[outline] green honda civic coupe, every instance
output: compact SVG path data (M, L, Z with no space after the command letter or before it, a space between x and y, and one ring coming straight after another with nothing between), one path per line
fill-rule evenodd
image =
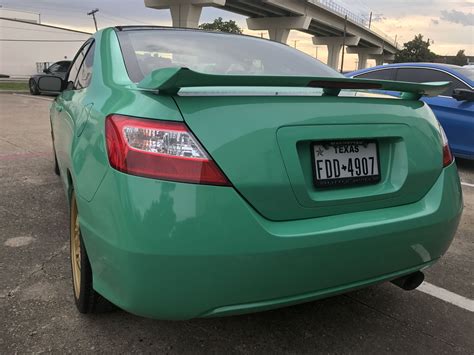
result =
M416 84L412 83L346 78L313 58L283 44L247 36L162 27L117 27L100 30L78 52L65 79L47 76L38 79L39 90L60 93L51 106L50 114L56 173L60 175L70 207L70 238L73 293L77 307L81 313L97 312L114 305L137 315L161 319L181 319L230 315L267 310L317 299L388 281L406 290L415 289L423 280L422 270L434 264L447 250L458 226L463 204L458 173L445 136L430 108L419 99L424 95L436 95L444 90L448 82ZM402 92L399 98L376 93L384 90Z

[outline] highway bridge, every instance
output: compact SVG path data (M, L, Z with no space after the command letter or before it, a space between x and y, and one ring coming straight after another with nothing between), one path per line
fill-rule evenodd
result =
M378 31L376 31L363 19L340 6L332 0L144 0L146 7L157 9L170 9L174 27L197 28L203 7L211 6L242 15L247 16L247 25L250 30L268 30L270 39L286 43L290 30L298 30L312 35L314 45L327 45L328 53L328 65L339 70L339 59L343 45L347 46L347 53L357 54L359 58L358 64L359 69L366 68L368 59L375 59L377 64L392 61L397 50L395 40ZM344 37L344 27L346 31Z

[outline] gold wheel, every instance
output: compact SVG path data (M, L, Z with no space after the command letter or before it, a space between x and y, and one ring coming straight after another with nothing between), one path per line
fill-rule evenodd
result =
M71 202L70 234L70 238L71 262L73 281L73 286L76 299L79 299L80 295L81 285L81 237L78 214L77 207L74 194Z
M79 312L84 314L89 313L98 313L113 310L114 306L93 289L93 279L91 266L82 238L79 222L79 213L77 207L74 191L71 193L70 216L70 255L72 275L72 280L75 304Z

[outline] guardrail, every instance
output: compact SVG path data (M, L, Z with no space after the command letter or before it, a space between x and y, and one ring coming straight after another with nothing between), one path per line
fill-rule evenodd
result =
M369 19L366 17L358 15L352 12L333 0L307 0L308 2L325 8L330 11L338 14L343 17L347 16L348 20L359 25L360 25L382 37L386 42L396 47L398 46L395 39L389 36L379 29L370 24L369 28Z

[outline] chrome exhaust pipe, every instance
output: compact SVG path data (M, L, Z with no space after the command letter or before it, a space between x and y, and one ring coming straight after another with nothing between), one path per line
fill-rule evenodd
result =
M416 289L424 280L424 276L423 272L419 271L414 272L414 273L407 275L401 277L390 281L390 282L404 290L410 291Z

